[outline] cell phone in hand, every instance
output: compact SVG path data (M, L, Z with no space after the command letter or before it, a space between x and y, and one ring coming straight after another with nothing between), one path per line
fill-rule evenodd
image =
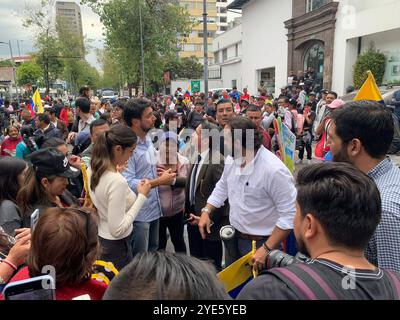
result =
M39 209L36 209L31 215L31 219L30 223L31 231L33 231L37 222L39 218Z
M42 276L36 277L25 280L18 281L7 284L3 291L3 295L5 298L5 300L56 300L55 295L55 283L53 278L49 275Z

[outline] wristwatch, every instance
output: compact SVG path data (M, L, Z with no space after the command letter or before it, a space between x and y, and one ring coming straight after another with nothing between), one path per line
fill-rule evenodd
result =
M201 209L201 212L207 212L209 215L211 213L210 209L209 209L205 207Z

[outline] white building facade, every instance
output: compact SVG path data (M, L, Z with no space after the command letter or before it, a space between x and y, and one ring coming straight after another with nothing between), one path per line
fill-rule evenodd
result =
M210 67L210 78L216 78L220 77L222 81L221 87L226 88L231 88L236 86L238 89L242 89L242 26L240 24L213 39L214 65Z
M345 89L352 84L352 77L353 67L359 54L367 50L371 44L386 56L386 71L383 79L383 83L395 81L400 81L400 0L381 0L377 1L373 0L340 0L337 15L333 57L332 89L341 94L345 93Z
M268 91L277 94L280 92L280 87L286 84L287 80L287 54L288 50L287 31L283 22L291 18L292 8L292 0L236 0L228 6L229 9L242 9L242 59L241 68L242 84L237 86L240 91L246 86L251 94L258 94L257 87L262 79L267 85Z
M251 94L258 94L257 88L261 79L267 84L268 91L279 95L280 87L287 85L288 71L304 71L311 65L316 71L319 89L323 88L336 91L340 95L346 94L346 88L352 85L353 67L359 55L373 45L386 56L386 71L382 82L400 81L400 0L234 0L227 9L242 9L241 26L233 28L215 38L213 42L213 47L215 64L220 67L222 83L224 87L231 88L235 83L240 91L246 86ZM215 73L215 65L209 68Z

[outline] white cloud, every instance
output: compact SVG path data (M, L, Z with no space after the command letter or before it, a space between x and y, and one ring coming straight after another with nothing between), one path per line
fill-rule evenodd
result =
M18 55L18 51L17 40L19 40L21 56L35 50L34 49L33 45L34 41L34 38L32 34L32 30L23 27L23 21L25 11L27 7L32 8L39 7L41 0L35 0L24 1L20 0L0 0L1 4L0 17L0 42L7 42L11 40L12 51L14 56ZM84 35L89 39L93 39L92 46L98 48L103 47L102 41L104 37L102 35L103 30L98 16L86 5L81 5L82 23ZM9 58L10 54L9 47L3 44L0 44L0 59ZM95 54L91 53L87 58L88 62L98 68L99 67L96 60ZM79 4L79 0L74 2Z

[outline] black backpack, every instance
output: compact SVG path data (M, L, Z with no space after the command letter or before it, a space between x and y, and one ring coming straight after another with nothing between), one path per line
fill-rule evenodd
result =
M283 282L302 300L341 300L336 294L327 281L324 280L324 275L318 270L305 263L296 263L287 267L281 268L274 268L263 272L263 274L272 274ZM400 300L400 281L399 276L394 272L387 270L382 270L384 274L384 276L388 281L392 289L393 299Z

